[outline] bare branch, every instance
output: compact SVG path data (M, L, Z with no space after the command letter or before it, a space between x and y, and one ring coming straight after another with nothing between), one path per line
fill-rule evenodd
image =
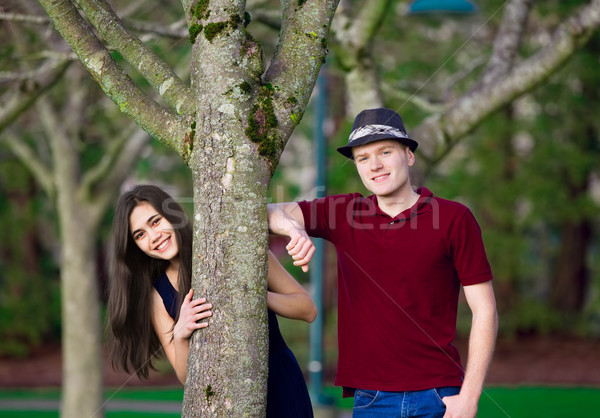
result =
M158 26L154 23L131 20L125 20L124 22L126 26L139 33L143 33L145 37L156 35L169 38L180 39L188 38L189 34L185 20L181 20L167 26Z
M384 82L383 88L388 94L396 99L404 101L405 103L409 103L428 113L436 113L442 111L445 107L440 103L434 103L414 94L410 93L395 86L389 85Z
M150 138L146 132L137 129L133 135L123 135L124 143L124 147L120 147L121 151L110 163L110 167L104 163L106 169L102 178L100 169L96 171L96 179L83 179L82 188L89 187L84 193L89 193L91 203L87 212L94 222L99 222L104 214L107 206L113 201L116 191L123 182L126 177L131 173L131 168L142 152L149 144Z
M10 72L0 71L0 83L23 81L29 80L36 79L58 68L62 68L65 64L64 60L51 59L47 60L40 66L37 69L29 71Z
M299 6L297 0L284 0L282 4L282 23L277 50L264 77L266 81L276 87L277 94L275 104L275 109L283 137L287 139L300 119L309 100L321 66L327 53L327 41L328 31L339 0L308 0ZM284 142L280 150L283 150Z
M91 195L91 191L118 167L115 161L125 159L128 161L127 170L130 170L131 160L138 155L128 155L124 150L135 132L134 138L141 137L148 140L148 135L143 131L139 131L137 126L134 125L121 134L119 138L108 139L110 142L107 150L103 153L103 157L96 166L86 171L81 183L81 188L86 195ZM138 143L140 141L136 139Z
M48 16L40 16L23 14L13 13L7 13L0 11L0 21L10 21L20 23L47 24L52 22Z
M154 36L156 35L164 37L179 39L188 38L188 33L185 20L181 20L165 27L156 25L158 24L126 19L122 19L125 25L135 31L144 34L143 36ZM52 22L48 16L41 16L12 13L5 13L0 11L0 21L9 21L17 23L47 24Z
M36 75L37 83L30 83L33 87L28 90L24 90L16 86L9 95L10 99L0 110L0 133L9 125L15 121L18 117L32 106L40 96L51 88L62 76L70 63L63 61L55 72L48 78L46 72ZM45 80L40 75L50 79Z
M279 12L274 10L261 10L252 10L252 22L259 22L265 25L267 27L279 31L281 27L281 16Z
M122 112L126 114L151 135L175 150L186 159L189 151L185 146L183 140L190 131L191 119L175 115L158 104L140 90L137 86L114 60L106 49L93 33L93 29L81 16L75 7L67 0L39 0L44 8L65 40L69 43L81 61L104 91L120 108Z
M54 177L52 171L41 161L33 150L21 140L16 137L10 130L3 132L3 137L0 141L4 141L13 153L18 157L20 162L27 168L41 186L48 196L53 197L55 193Z
M354 45L355 48L364 48L370 44L374 36L381 26L386 13L389 9L392 0L368 0L361 5L360 10L360 16L354 19L349 29L351 41Z
M516 59L526 25L527 20L533 4L534 0L512 0L506 5L501 26L495 39L493 53L484 72L481 82L484 85L488 85L498 78L509 72Z
M76 184L79 176L80 164L75 144L68 135L66 125L62 124L54 106L50 103L47 97L41 97L36 103L36 107L45 135L48 139L52 153L53 167L53 173L57 189L63 196L66 192L71 195L76 191Z
M118 154L114 163L113 168L108 174L100 186L101 189L113 189L115 185L120 184L123 180L131 171L131 167L139 157L141 152L150 142L150 138L146 132L137 129L134 134L128 137L122 153Z
M336 52L343 67L347 68L346 79L347 108L346 113L352 117L360 111L367 108L383 107L383 99L375 64L369 47L377 30L381 27L382 21L390 5L390 0L367 0L360 5L360 18L356 18L351 1L343 1L337 13L333 23L333 32L338 45Z
M127 30L119 18L106 2L101 0L74 0L82 9L90 22L96 29L100 35L143 75L153 88L180 114L193 114L195 109L190 90L168 65L147 46Z
M450 147L474 129L490 114L525 93L532 90L553 74L589 39L591 35L600 25L600 0L593 0L586 5L581 7L568 19L555 30L551 42L534 55L515 66L512 71L489 85L484 85L466 94L447 106L446 111L428 118L410 133L421 140L421 156L431 164L435 164Z

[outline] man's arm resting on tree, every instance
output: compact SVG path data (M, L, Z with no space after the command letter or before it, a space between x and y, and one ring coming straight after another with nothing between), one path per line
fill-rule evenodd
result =
M302 212L298 204L294 202L289 203L267 204L268 215L269 231L274 234L289 236L290 240L286 248L289 254L293 258L295 266L300 266L304 272L308 272L308 264L315 250L314 246L305 230L304 219Z

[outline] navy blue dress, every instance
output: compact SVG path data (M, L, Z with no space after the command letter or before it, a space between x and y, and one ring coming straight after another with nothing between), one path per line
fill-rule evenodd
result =
M286 344L280 332L275 312L268 309L269 341L269 368L267 392L267 406L266 417L271 418L312 418L313 414L311 402L303 375L295 357ZM177 301L178 293L171 284L164 272L154 284L163 301L165 307L170 316L174 319L178 313Z

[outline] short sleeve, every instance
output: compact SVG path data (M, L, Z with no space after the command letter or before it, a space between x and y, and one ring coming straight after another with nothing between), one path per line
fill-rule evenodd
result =
M339 195L334 195L310 201L300 201L298 204L303 214L306 232L311 236L325 239L329 241L334 242L340 231L344 230L347 224L349 205L351 209L355 199L362 197L358 192L357 194Z
M464 286L476 284L491 280L493 278L490 265L487 258L480 228L475 218L467 207L454 224L451 231L451 248L455 269L462 285Z

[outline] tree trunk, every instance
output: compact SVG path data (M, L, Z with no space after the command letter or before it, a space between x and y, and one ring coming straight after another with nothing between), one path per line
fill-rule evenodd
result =
M268 331L266 309L266 284L268 239L265 203L270 174L266 160L256 157L256 146L247 144L242 125L213 115L204 126L198 126L198 130L203 133L195 145L191 163L194 191L194 245L193 286L196 297L206 296L214 307L209 327L194 334L191 343L186 388L183 405L183 417L261 417L265 415L268 353ZM224 127L218 135L212 127Z
M346 84L347 104L346 115L352 119L362 110L383 107L383 100L379 88L379 81L377 77L377 73L373 63L370 57L364 57L358 65L347 73L345 79Z
M63 372L61 418L102 417L102 378L100 310L95 260L95 239L89 239L96 235L95 228L88 225L85 213L77 208L75 200L70 197L63 197L59 188L59 213L61 226L62 256L61 267Z
M100 308L96 271L95 237L100 219L95 208L89 205L77 185L81 177L80 172L79 155L75 141L70 139L64 124L60 124L58 115L54 110L53 104L46 98L41 98L38 102L38 113L51 147L57 212L59 217L61 253L62 339L63 367L61 417L66 418L97 417L102 415L102 364L100 352L102 343L101 333Z
M576 221L569 221L562 225L561 230L561 244L551 297L551 301L553 306L563 312L581 312L584 306L586 293L588 287L589 277L589 272L586 265L586 258L592 231L591 224L588 219L583 219Z

